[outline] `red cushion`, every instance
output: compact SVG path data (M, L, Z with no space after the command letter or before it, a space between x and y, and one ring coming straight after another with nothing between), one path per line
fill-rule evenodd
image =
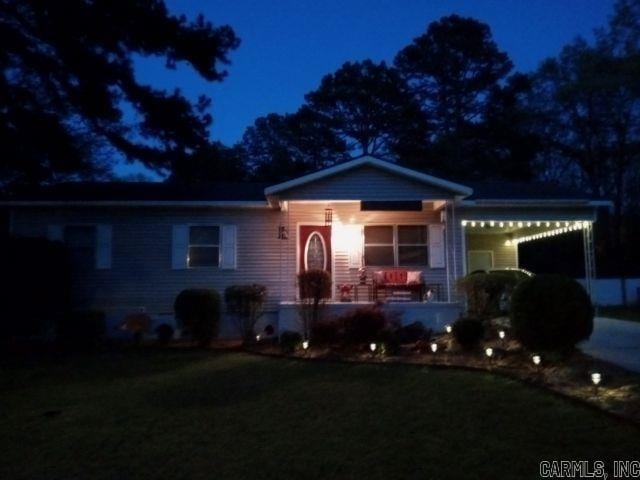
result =
M384 272L385 278L385 282L387 283L399 285L406 284L407 282L407 270L388 270Z

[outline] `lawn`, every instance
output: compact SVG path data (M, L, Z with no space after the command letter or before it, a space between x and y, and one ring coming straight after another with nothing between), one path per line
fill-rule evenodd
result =
M273 479L296 478L320 479L343 478L389 479L462 478L538 478L538 463L542 460L579 459L637 459L640 430L634 426L621 424L606 416L513 381L483 373L392 365L349 365L266 358L246 354L175 351L149 351L82 357L47 363L3 363L0 374L3 389L0 412L0 435L3 443L0 459L0 478L131 479L142 478Z
M609 306L605 307L600 307L598 313L599 316L640 322L640 307Z

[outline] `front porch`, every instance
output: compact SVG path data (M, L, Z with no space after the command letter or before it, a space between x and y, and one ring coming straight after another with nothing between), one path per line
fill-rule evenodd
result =
M446 325L452 324L461 314L463 307L462 302L400 302L380 304L380 308L391 316L397 316L405 326L417 321L421 322L425 327L431 329L435 332L443 332ZM278 307L278 327L280 332L288 330L300 331L302 327L299 317L299 303L294 301L280 303ZM323 317L328 318L333 318L343 315L353 309L360 307L372 306L373 302L346 302L328 301L323 308Z

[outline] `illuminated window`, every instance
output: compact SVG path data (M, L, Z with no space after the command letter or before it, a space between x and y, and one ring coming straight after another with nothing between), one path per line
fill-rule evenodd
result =
M366 266L428 266L428 237L426 225L385 225L383 226L364 226L364 261Z
M188 262L188 267L219 267L220 238L220 228L217 226L190 226L189 231Z

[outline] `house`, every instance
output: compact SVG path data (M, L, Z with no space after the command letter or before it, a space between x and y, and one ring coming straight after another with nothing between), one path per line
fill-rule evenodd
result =
M222 293L228 285L258 283L268 286L268 306L264 321L282 329L296 328L297 272L306 268L322 268L331 272L335 292L330 304L337 311L351 308L353 301L368 303L381 296L388 301L389 308L402 309L405 321L420 320L438 329L458 316L464 302L455 289L456 279L473 270L518 268L518 244L579 229L583 233L587 286L594 277L593 230L597 208L605 203L584 195L547 189L543 186L480 182L474 186L460 184L366 156L276 185L244 184L221 184L189 189L158 183L71 183L52 186L27 197L3 202L10 210L10 231L15 236L43 236L68 243L76 270L73 298L78 307L103 309L114 322L130 312L144 310L159 320L171 320L174 299L180 291L188 287L213 288ZM428 294L415 295L400 288L381 292L371 286L377 275L388 270L407 273L419 271ZM359 269L364 268L368 281L350 291L351 304L340 302L339 285L359 285ZM223 322L222 334L234 335L230 321Z

